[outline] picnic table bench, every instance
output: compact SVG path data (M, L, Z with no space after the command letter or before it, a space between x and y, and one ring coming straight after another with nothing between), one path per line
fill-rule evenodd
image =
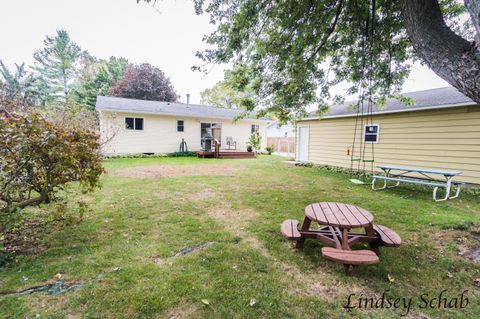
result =
M384 172L384 176L380 176L376 175L372 176L372 190L380 190L399 186L400 183L406 183L431 187L434 187L433 194L433 201L443 201L449 199L453 199L458 197L460 193L461 187L464 183L452 181L454 177L462 174L462 172L456 171L448 171L425 168L417 168L397 166L386 166L384 165L380 166L376 166ZM445 197L437 200L437 192L439 188L445 188ZM376 188L375 185L376 180L383 180L384 182L382 187ZM436 175L443 176L444 180L439 180L432 177L431 175ZM456 192L454 196L450 196L452 187L456 187ZM393 185L388 185L389 180L396 183Z
M354 205L332 202L322 202L309 205L305 208L305 215L303 223L299 230L299 221L290 219L284 221L281 225L281 231L282 235L289 239L296 241L296 247L302 249L307 238L313 238L319 240L326 245L332 247L322 247L322 255L327 259L344 264L348 273L350 265L365 265L379 263L379 246L398 247L401 243L401 239L399 235L385 226L373 224L373 215L364 209ZM364 242L368 243L370 249L352 250L352 246L360 242ZM312 222L319 224L322 227L318 229L311 228ZM352 231L359 228L363 228L364 232Z

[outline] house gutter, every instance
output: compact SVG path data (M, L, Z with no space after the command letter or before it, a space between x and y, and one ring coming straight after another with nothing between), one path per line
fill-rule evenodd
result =
M463 103L449 104L433 106L429 106L416 108L409 108L397 110L389 110L373 112L372 115L377 115L397 113L410 112L428 110L442 109L449 108L468 106L478 106L477 104L470 102L465 102ZM350 113L352 114L331 115L319 116L303 118L297 121L308 121L324 119L346 118L351 117L356 117L358 113Z
M152 112L142 111L131 110L131 111L112 109L108 109L96 108L96 109L99 113L104 112L120 113L129 114L144 114L162 116L176 117L189 118L205 118L209 119L230 120L234 121L234 117L217 117L213 116L195 115L170 114ZM269 122L272 120L264 119L246 118L242 118L238 120L244 120L264 122Z

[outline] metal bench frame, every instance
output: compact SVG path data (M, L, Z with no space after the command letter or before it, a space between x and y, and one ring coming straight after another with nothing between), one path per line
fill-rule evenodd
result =
M438 172L430 170L412 169L410 170L406 168L393 168L378 166L385 172L385 176L372 176L372 190L379 190L396 187L400 185L400 183L406 183L434 187L433 194L433 200L437 202L456 198L460 195L461 187L465 184L460 182L454 182L452 178L460 174L460 172L454 174ZM436 180L427 175L427 173L440 174L444 176L445 182ZM437 192L439 188L445 188L445 197L438 199L437 196ZM375 183L377 179L384 181L383 186L378 188L375 187ZM405 175L409 173L416 173L421 174L425 178L414 177ZM404 170L400 173L391 175L390 172L393 169ZM451 196L451 190L456 187L456 191L454 196ZM388 181L392 181L397 182L393 185L388 185Z

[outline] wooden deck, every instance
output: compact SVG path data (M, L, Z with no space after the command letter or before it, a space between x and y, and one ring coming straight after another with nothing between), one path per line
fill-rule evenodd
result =
M256 156L254 152L250 152L237 150L220 150L217 158L255 158ZM215 156L215 152L213 151L205 151L201 150L203 151L197 151L197 156L203 158L214 158Z

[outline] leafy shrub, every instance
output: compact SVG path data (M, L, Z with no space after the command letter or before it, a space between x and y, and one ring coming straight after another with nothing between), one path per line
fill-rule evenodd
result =
M273 144L272 146L267 146L266 149L265 149L269 156L270 155L271 155L274 150Z
M140 153L126 154L106 155L102 158L107 159L130 158L153 158L174 157L193 157L197 156L197 152L171 152L173 153L163 154L146 154Z
M197 156L197 153L195 152L172 152L174 153L170 153L166 156L171 157L193 157Z
M16 209L51 202L70 182L78 182L84 192L88 192L99 186L99 178L103 170L101 157L99 153L99 143L98 136L91 131L66 127L60 124L55 124L47 120L40 113L14 113L0 112L0 216L2 220Z
M248 146L250 147L257 152L260 150L261 146L261 136L258 131L251 134L251 135L248 142L247 143L247 148Z

